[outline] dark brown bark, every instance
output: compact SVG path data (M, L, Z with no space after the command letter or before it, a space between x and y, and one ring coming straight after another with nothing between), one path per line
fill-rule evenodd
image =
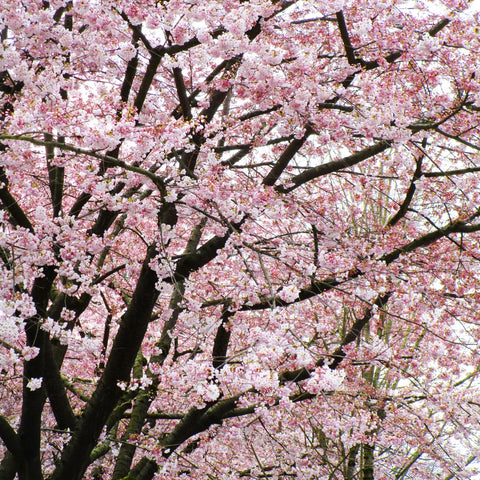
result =
M149 247L130 305L122 318L118 332L113 343L112 349L103 374L93 395L74 431L71 440L64 450L59 466L52 476L52 480L81 480L89 463L90 453L96 445L100 434L105 423L121 397L123 391L117 386L120 381L128 382L131 370L145 334L158 293L155 287L157 280L157 275L149 267L150 260L156 255L155 247Z

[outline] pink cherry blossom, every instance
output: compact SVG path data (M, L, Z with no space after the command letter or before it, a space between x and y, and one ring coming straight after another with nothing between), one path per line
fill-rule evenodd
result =
M327 0L183 0L23 1L3 0L0 4L0 453L0 477L12 480L283 478L346 480L476 478L479 468L480 212L478 152L480 148L479 13L465 1L424 2Z
M34 391L40 389L42 385L42 378L31 378L28 382L26 388L27 388L31 391ZM29 360L27 359L26 359L27 361Z

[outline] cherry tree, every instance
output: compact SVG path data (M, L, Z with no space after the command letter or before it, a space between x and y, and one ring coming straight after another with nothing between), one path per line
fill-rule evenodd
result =
M465 1L341 0L3 0L0 4L1 32L0 73L0 443L2 480L157 479L432 479L475 478L479 455L480 225L480 31L479 14Z

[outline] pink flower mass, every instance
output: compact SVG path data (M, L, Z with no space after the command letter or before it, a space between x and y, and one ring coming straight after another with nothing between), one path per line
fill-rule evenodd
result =
M192 479L414 480L480 479L480 15L471 1L347 0L1 0L0 15L0 480L159 480Z

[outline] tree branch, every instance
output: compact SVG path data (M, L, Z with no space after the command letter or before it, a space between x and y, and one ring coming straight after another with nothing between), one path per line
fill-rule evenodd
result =
M23 461L23 454L21 444L18 436L7 420L2 416L0 414L0 437L5 445L7 449L13 456L17 464L21 464Z
M374 313L374 306L382 311L393 292L390 292L382 296L378 296L373 305L369 308L367 310L362 318L356 320L339 346L331 356L325 357L328 358L333 358L333 360L328 366L331 370L335 370L340 364L346 355L343 349L345 346L355 341L360 335L364 327L368 324ZM279 375L279 380L281 384L290 381L299 382L309 378L314 369L303 368L292 371L285 371ZM325 365L325 358L321 358L320 360L316 362L316 369Z
M132 43L136 51L135 55L128 62L121 89L120 93L120 97L123 102L127 104L129 96L136 74L138 65L138 40L140 37L140 33L139 29L133 28Z
M234 231L239 229L245 221L246 217L239 222L232 224L226 234L222 237L216 236L207 241L193 253L188 253L181 256L177 263L173 278L169 279L164 279L164 281L180 281L188 277L190 273L199 269L211 261L216 255L218 250L223 248L233 232Z
M146 97L154 78L161 60L165 54L165 50L162 46L154 49L150 51L151 55L149 63L143 76L142 81L135 99L134 103L137 113L140 113L144 104Z
M396 249L388 254L383 255L379 260L384 261L387 265L398 259L403 254L411 252L421 247L425 247L446 236L452 233L470 233L480 231L480 224L467 225L465 221L458 220L444 227L438 229L414 240L403 246ZM473 218L479 214L475 214L469 218Z
M364 275L364 272L357 268L353 268L344 274L335 276L312 282L308 287L301 289L296 300L286 302L279 297L270 297L261 302L251 305L244 305L238 310L245 311L268 309L277 306L286 306L306 300L330 290L344 283ZM480 215L480 211L477 211L464 221L458 220L434 231L426 234L378 258L377 261L382 262L388 265L399 258L403 254L411 252L419 248L427 246L442 238L447 236L452 233L471 233L480 231L480 224L467 224ZM207 302L206 306L213 305L215 301ZM227 301L224 299L216 302L221 303Z
M89 462L90 453L94 448L105 423L123 393L117 383L121 381L129 381L131 370L147 329L151 317L151 313L158 296L158 292L155 287L158 279L156 274L148 265L157 253L155 247L151 245L148 249L132 299L122 318L119 329L113 343L110 355L103 374L99 381L98 385L77 426L70 441L65 448L61 461L52 476L52 480L81 480Z
M57 422L58 428L63 430L67 429L74 430L77 421L67 396L63 381L60 375L59 369L54 357L54 353L50 342L47 338L44 344L45 352L45 361L44 380L47 393L53 413Z
M292 186L281 185L275 188L281 193L288 193L294 190L303 184L314 179L328 174L357 164L386 150L392 146L392 141L384 140L346 157L326 163L309 169L295 176L291 180Z
M201 409L192 408L177 424L171 433L159 440L164 450L164 456L168 457L186 440L196 434L204 431L212 425L221 423L227 418L249 415L255 411L255 405L236 409L236 404L243 394L239 394L228 398L220 400L211 405ZM345 356L343 347L356 340L373 315L374 306L383 310L392 293L387 293L376 300L363 317L354 323L339 347L335 351L332 356L334 360L328 367L333 370L337 368ZM299 382L310 378L312 370L304 368L298 370L284 372L278 376L281 384L290 381ZM314 398L314 394L303 393L291 397L292 401L296 402ZM325 360L323 358L316 363L317 368L324 365Z
M313 131L308 126L303 136L299 139L294 139L287 147L281 155L277 161L274 166L263 180L263 184L267 186L273 186L282 173L288 165L290 161L300 149L304 144L310 135Z
M8 188L8 179L6 175L4 167L0 167L0 180L1 184L0 189L0 200L4 209L9 213L15 224L26 229L32 233L34 233L34 229L28 218L9 191Z
M227 356L228 345L230 340L231 332L228 326L228 322L231 316L233 316L234 312L228 310L228 305L224 305L221 318L221 322L217 329L217 332L214 341L212 352L212 364L215 369L221 369L225 364Z
M46 310L52 285L56 275L55 266L44 266L40 275L35 280L31 291L31 295L37 314L25 320L25 330L27 345L40 349L37 356L30 360L24 361L23 398L21 417L18 432L24 458L26 463L25 467L29 473L29 479L42 479L40 450L41 432L41 418L46 396L44 386L32 391L27 385L32 378L43 378L45 371L45 344L48 340L47 333L40 328L40 321L46 317Z
M356 58L353 46L352 46L349 35L344 16L343 11L336 12L337 21L344 46L348 62L351 65L361 64L362 60Z
M158 464L153 460L144 456L123 480L152 480L154 476L158 469Z
M20 135L16 135L0 134L0 140L5 140L24 141L39 146L48 146L58 148L59 150L70 151L77 154L84 155L99 159L107 163L144 176L153 181L156 186L163 184L163 179L157 176L151 172L135 166L129 165L118 159L108 155L103 155L90 150L86 150L75 146L59 142L51 141L44 141L31 137Z
M429 178L450 176L461 175L469 173L474 173L480 171L480 167L472 167L468 168L455 170L451 170L436 172L424 172L423 171L422 176Z
M422 175L422 171L421 171L424 154L423 154L417 159L416 164L416 168L411 181L406 195L398 211L387 221L387 226L394 226L406 213L410 204L413 199L416 189L416 182ZM426 138L423 141L423 146L425 149L426 143Z
M182 71L180 67L173 67L173 75L177 92L179 99L182 112L185 121L189 121L192 117L190 103L187 94L185 84L183 78Z
M49 180L49 187L51 196L53 211L53 216L56 217L61 214L64 182L65 168L61 166L52 165L55 156L53 143L53 135L45 132L44 137L46 144L45 148L46 152L47 165ZM63 141L58 143L65 143Z
M221 423L225 417L227 413L233 410L242 394L218 401L212 406L208 406L200 410L192 408L175 427L172 432L160 439L159 443L161 444L164 450L163 453L165 457L169 456L186 440L196 434L208 429L211 425Z

